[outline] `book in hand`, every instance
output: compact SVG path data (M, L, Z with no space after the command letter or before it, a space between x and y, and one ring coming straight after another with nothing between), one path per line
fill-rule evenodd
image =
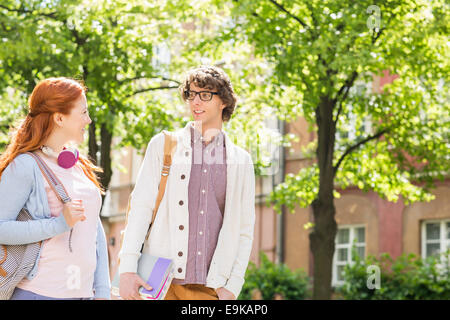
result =
M146 290L143 286L139 290L140 296L145 300L163 300L173 279L173 262L171 259L163 258L147 254L142 254L138 262L138 267L137 274L152 287L152 290ZM118 272L117 272L112 282L112 294L119 297L119 288L120 276Z

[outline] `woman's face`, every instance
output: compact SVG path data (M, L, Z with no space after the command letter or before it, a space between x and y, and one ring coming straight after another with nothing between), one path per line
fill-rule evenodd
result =
M89 116L85 94L82 94L73 104L70 114L66 115L62 115L59 125L62 133L68 141L72 141L80 145L84 140L84 136L86 131L86 126L92 122Z

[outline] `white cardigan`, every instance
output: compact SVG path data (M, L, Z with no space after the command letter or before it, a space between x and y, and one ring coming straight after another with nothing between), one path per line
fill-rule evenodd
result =
M238 297L244 282L244 277L252 248L255 219L255 180L252 159L248 152L232 143L224 131L227 163L227 177L225 209L223 223L207 277L206 287L215 288L224 287ZM191 121L185 127L176 131L177 145L173 158L165 193L160 205L157 215L148 240L145 244L143 252L167 258L173 259L175 278L184 279L187 261L189 226L188 197L188 187L190 175L192 156L190 127ZM119 254L120 260L119 273L130 272L136 272L141 247L146 235L155 203L161 174L164 143L164 134L161 132L153 137L148 145L145 156L138 175L135 187L131 195L128 222L124 232L122 248ZM183 180L180 175L186 175ZM183 253L180 257L179 252Z

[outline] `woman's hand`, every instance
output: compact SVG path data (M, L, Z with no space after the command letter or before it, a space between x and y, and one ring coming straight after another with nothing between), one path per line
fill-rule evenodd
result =
M63 208L63 215L67 224L68 224L71 229L77 222L86 220L86 216L84 213L84 207L82 201L83 200L73 200L70 202L64 203Z

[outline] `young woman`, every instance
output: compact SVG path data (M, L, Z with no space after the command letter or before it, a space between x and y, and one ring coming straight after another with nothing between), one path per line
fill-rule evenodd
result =
M110 287L106 238L99 217L102 189L94 172L102 171L81 154L69 164L58 161L58 156L68 144L79 144L83 142L86 126L91 123L88 111L84 85L76 80L65 78L51 78L42 81L35 87L29 99L29 113L12 136L11 142L0 158L0 244L23 244L42 241L40 253L32 270L19 284L13 293L12 300L91 299L110 299ZM41 157L65 187L72 201L64 204L58 198L44 177L34 158L25 152L33 152ZM24 222L16 221L17 215L23 207L27 208L34 219Z

